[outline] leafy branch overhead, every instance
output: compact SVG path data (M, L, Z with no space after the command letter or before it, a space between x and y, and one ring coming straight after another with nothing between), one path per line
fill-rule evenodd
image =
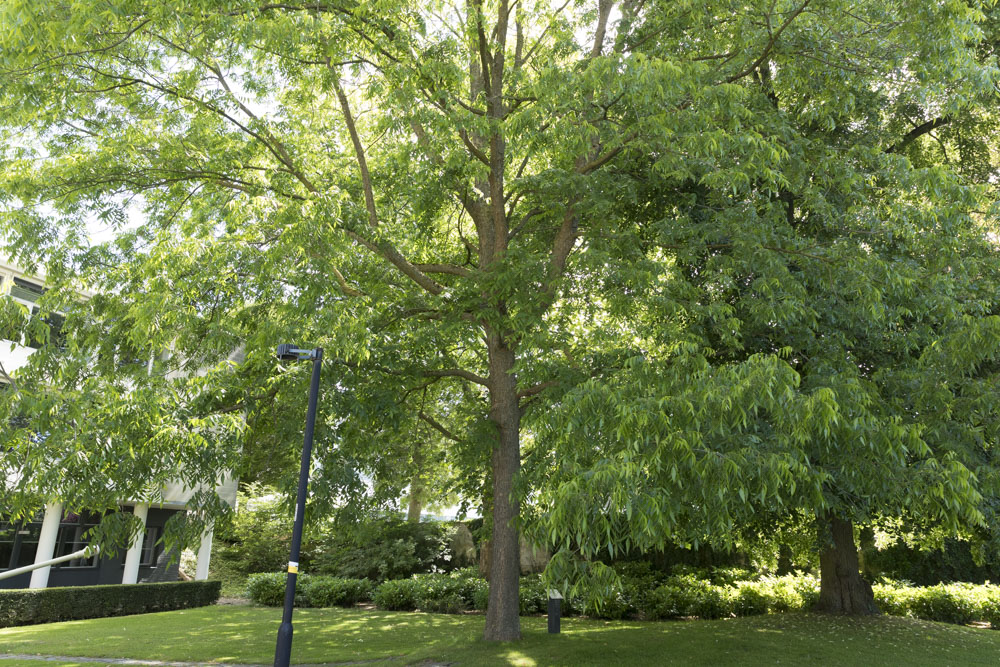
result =
M392 506L428 464L448 473L434 478L487 515L492 553L486 637L516 639L519 531L560 550L549 571L553 581L575 579L604 551L740 539L764 515L816 516L831 544L861 523L912 513L934 528L990 540L995 458L996 268L994 219L996 18L979 3L828 0L552 2L218 2L214 0L14 2L0 6L0 161L0 230L14 260L48 269L50 312L66 312L65 345L42 345L3 409L32 423L5 436L4 467L21 470L60 462L66 474L41 478L74 502L113 506L111 496L84 482L97 470L131 492L172 476L207 484L225 467L280 483L293 458L306 374L272 361L275 342L300 341L328 349L313 510L348 512ZM22 513L37 504L40 491L23 474L2 500ZM43 456L27 445L40 432L50 433ZM88 238L103 225L107 241Z

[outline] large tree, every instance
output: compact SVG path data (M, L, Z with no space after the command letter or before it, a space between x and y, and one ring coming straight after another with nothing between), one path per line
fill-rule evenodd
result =
M421 3L86 0L40 4L22 0L0 7L4 150L1 184L7 245L23 263L48 265L53 281L52 305L69 312L66 352L51 344L33 363L38 395L57 385L79 411L63 425L88 426L108 453L103 470L124 488L140 485L145 471L120 454L139 440L161 474L205 482L237 453L208 436L231 427L219 420L245 414L259 442L295 446L282 416L300 408L304 369L279 372L271 358L273 343L289 340L321 344L329 351L317 490L332 505L369 491L369 478L390 463L373 434L413 415L450 441L492 522L490 592L485 636L496 641L519 637L517 581L522 458L541 471L548 445L533 437L548 422L546 407L565 389L589 378L630 382L626 398L647 387L634 355L653 346L675 374L686 368L692 376L658 400L689 396L694 414L729 415L730 405L696 393L706 345L731 355L741 332L729 300L742 299L763 328L800 326L804 313L782 305L783 281L815 252L809 243L780 233L815 211L841 223L857 212L879 219L866 148L907 135L899 114L881 113L886 100L933 109L951 80L990 85L966 47L976 31L971 9L959 2L913 9L912 3L827 1L521 3L507 0ZM162 405L158 419L124 438L123 421L84 418L86 410L124 415L100 401L107 386L119 386L122 406ZM770 379L753 386L764 396L776 377L791 386L794 371L765 345L760 356L721 365L719 378L760 370ZM62 456L61 493L84 501L93 488L80 482L95 464L86 456ZM692 275L691 314L663 297L663 282L687 265ZM830 387L817 387L797 403L804 412L838 410ZM85 231L100 220L115 228L116 240L88 247ZM69 296L82 283L108 295L79 308ZM203 465L180 466L166 433L193 444L185 453ZM14 507L26 508L39 497L16 485L6 496ZM704 471L705 494L743 499ZM624 434L633 424L621 402L614 423L600 426ZM554 524L552 535L584 534L572 516ZM684 467L686 453L678 450L662 461L666 471ZM153 373L114 362L154 357ZM825 195L858 189L855 208ZM741 264L714 283L706 277L730 260ZM23 441L3 455L19 466L27 448ZM566 400L582 417L599 417L590 404ZM178 378L175 370L216 369L204 377ZM53 457L71 449L70 438L49 443ZM106 348L103 366L87 365L94 347ZM238 367L220 363L237 348L246 354ZM691 227L705 214L727 225ZM455 398L424 403L425 390ZM836 130L865 139L857 150ZM601 512L609 501L602 497L587 512ZM61 371L76 358L77 376Z
M555 452L545 472L549 492L540 504L541 528L562 547L555 576L572 576L581 566L574 554L590 557L614 548L658 548L669 542L732 544L764 522L804 513L815 517L821 565L821 610L849 613L875 612L871 589L859 576L854 524L904 520L918 533L996 536L994 516L998 474L996 377L1000 332L994 188L982 174L995 174L994 62L977 47L983 15L959 3L927 11L918 22L902 4L867 3L847 16L804 10L758 66L745 91L758 130L784 154L773 184L721 175L710 162L686 181L660 178L646 163L635 167L653 193L626 208L642 231L634 262L655 267L658 279L636 287L630 296L648 305L635 311L636 352L617 377L592 379L567 395L545 437ZM944 165L943 153L967 152L960 164ZM940 68L944 59L967 74L955 78ZM597 580L608 572L590 565Z

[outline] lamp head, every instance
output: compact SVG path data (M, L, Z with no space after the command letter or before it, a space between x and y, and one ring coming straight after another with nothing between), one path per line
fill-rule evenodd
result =
M299 359L299 356L297 346L293 344L281 344L277 346L276 356L281 361L295 361Z
M302 349L293 344L281 344L277 346L276 355L280 361L297 361L308 360L317 361L322 358L322 348L308 349Z

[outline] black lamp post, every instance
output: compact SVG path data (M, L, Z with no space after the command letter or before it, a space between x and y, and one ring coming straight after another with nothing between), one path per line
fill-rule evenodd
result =
M290 557L287 570L286 586L283 615L277 638L274 667L289 667L293 634L292 619L305 508L315 421L317 408L323 348L307 349L300 349L291 344L282 344L277 347L278 360L287 361L312 360L313 366L298 486L296 507Z

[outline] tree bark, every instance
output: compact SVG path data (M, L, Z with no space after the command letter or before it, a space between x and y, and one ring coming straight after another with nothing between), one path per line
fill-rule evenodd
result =
M415 441L413 451L412 460L413 472L410 485L407 518L408 523L419 523L423 504L423 499L425 491L422 478L423 472L423 453L421 444Z
M422 507L421 494L421 490L413 486L412 482L409 497L409 501L407 515L407 522L412 523L419 523L421 516Z
M792 553L791 548L786 544L782 543L779 546L777 565L777 574L780 576L792 573L792 561L791 563Z
M819 521L819 526L821 581L820 598L815 608L818 612L852 615L871 615L880 613L875 603L872 587L860 574L857 548L854 539L852 522L844 520L832 515L828 515Z
M492 452L493 492L493 526L490 544L490 585L484 637L487 641L511 641L521 638L518 600L519 592L520 558L517 521L520 509L519 499L514 495L514 483L520 467L519 437L520 423L520 410L516 393L516 378L513 373L514 353L498 333L487 331L490 368L490 417L498 429L498 436Z

